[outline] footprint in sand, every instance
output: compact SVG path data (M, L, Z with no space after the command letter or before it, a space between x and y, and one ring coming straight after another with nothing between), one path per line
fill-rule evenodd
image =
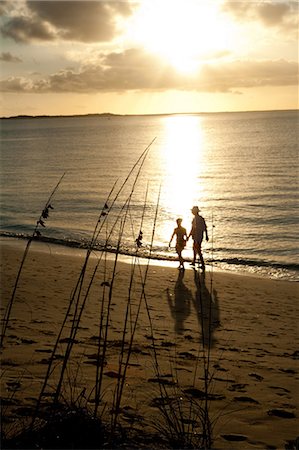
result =
M288 394L291 392L287 389L282 387L276 386L269 386L269 388L274 390L276 391L276 395L281 396L285 396L290 397L286 394Z
M255 373L250 373L249 376L256 379L258 381L262 381L264 378L262 376Z
M86 354L87 360L84 361L84 364L88 364L93 365L100 367L103 365L106 366L107 364L107 360L103 361L103 360L102 356L97 354L98 353L93 353L95 354L87 355Z
M214 364L213 366L217 371L228 372L228 369L222 367L218 364Z
M179 352L178 355L179 357L187 359L195 360L196 358L196 356L189 352L185 351L186 352Z
M161 346L164 347L170 347L175 346L177 345L173 342L171 342L165 341L161 343Z
M227 441L232 442L239 442L246 441L248 440L247 436L239 434L225 434L220 436Z
M238 397L234 397L234 401L242 402L245 403L258 404L260 403L256 400L250 397L244 396L240 396Z
M159 383L159 385L166 385L173 386L177 384L174 380L169 380L166 378L157 377L155 378L150 378L146 381L153 383Z
M115 371L107 371L109 372L105 372L104 375L110 378L119 379L123 378L123 375Z
M246 386L248 386L248 384L234 383L236 384L233 384L229 387L228 388L229 392L230 391L236 392L234 391L241 392L246 392Z
M297 373L295 370L291 369L286 369L282 368L284 369L280 369L280 371L285 373L290 374L296 375Z
M273 416L271 415L278 417L287 419L291 419L296 418L296 415L292 412L281 409L273 409L268 411L268 415Z
M190 395L195 398L201 399L206 398L209 400L222 400L226 398L224 395L220 394L205 393L205 392L199 389L195 388L189 388L184 390L184 392L188 395Z

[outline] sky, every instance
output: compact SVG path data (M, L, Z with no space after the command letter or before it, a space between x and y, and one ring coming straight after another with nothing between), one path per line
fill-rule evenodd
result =
M31 115L68 115L100 113L129 114L149 114L294 109L298 109L298 1L268 0L165 0L115 1L9 0L0 2L0 87L1 103L0 116Z

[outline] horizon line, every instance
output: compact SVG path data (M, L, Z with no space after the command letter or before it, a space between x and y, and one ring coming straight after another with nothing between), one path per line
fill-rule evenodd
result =
M127 114L106 112L100 113L93 113L71 114L52 114L54 115L46 114L33 115L29 114L22 114L11 116L1 116L0 119L10 119L33 118L58 118L77 117L100 116L115 116L126 117L130 116L134 117L139 116L158 116L181 115L197 115L220 114L249 113L278 112L295 111L299 111L299 107L298 109L293 108L289 109L279 109L257 110L244 110L236 111L238 110L230 111L213 111L191 112L185 112L151 113L143 113L135 114L125 113Z

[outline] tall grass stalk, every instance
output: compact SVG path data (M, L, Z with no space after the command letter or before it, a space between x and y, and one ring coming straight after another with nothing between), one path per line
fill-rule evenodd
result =
M136 253L134 257L134 261L131 272L126 309L123 331L122 344L119 359L118 381L114 393L112 427L112 437L116 430L122 397L128 368L133 346L135 334L138 322L142 301L145 297L145 287L147 276L150 259L148 260L144 277L142 277L142 273L138 259L139 246L137 244L136 249ZM136 265L138 265L140 270L141 284L141 291L137 308L135 319L132 318L131 304L132 294L132 288L136 269ZM142 229L146 205L148 190L148 185L147 187L140 227L139 236ZM130 332L127 352L125 357L125 349L126 335ZM151 255L154 235L152 234L150 249L150 253ZM157 213L154 219L154 229L157 218ZM157 210L159 206L159 200L155 209Z
M126 379L126 375L131 355L141 307L143 301L144 301L151 331L152 347L154 357L156 374L160 379L160 370L154 335L154 330L149 307L146 295L146 284L152 251L157 220L160 200L161 186L160 186L152 230L149 258L148 258L144 275L142 272L138 257L138 248L137 248L131 273L131 277L129 287L129 292L124 326L122 343L119 361L118 381L114 392L113 409L111 428L111 443L117 430L118 421L118 417L121 410L120 406ZM140 272L141 286L141 290L135 318L129 320L131 301L131 292L136 266L137 265ZM128 348L125 357L125 338L128 332L128 328L130 332L130 336L128 344ZM161 394L165 386L159 383ZM141 221L143 221L143 216Z
M85 307L89 292L99 265L97 264L89 283L87 290L82 301L81 306L80 305L81 290L83 282L83 276L77 296L77 300L75 303L75 310L70 335L67 344L67 346L64 357L59 381L57 385L55 396L55 401L58 401L62 385L65 369L71 353L79 326L83 311ZM120 233L116 251L115 261L117 262L121 241L131 199L133 194L143 166L149 150L149 146L142 154L143 156L138 159L140 164L132 185L130 194L124 205L125 212L120 229ZM112 283L109 290L109 296L108 311L110 314L110 291L112 299L112 289L113 283ZM123 186L126 184L134 170L132 169L124 182ZM121 216L122 209L115 222L116 224ZM119 190L116 197L117 198L122 190ZM94 233L94 236L98 237L98 233ZM86 264L89 258L89 254L86 260ZM136 167L137 163L135 163L134 168ZM91 248L92 250L95 240ZM115 275L113 272L113 280ZM107 319L109 318L109 313Z
M63 174L54 188L51 193L36 223L35 227L31 236L28 240L26 245L20 265L15 281L11 297L6 307L4 315L2 328L0 342L0 348L4 347L3 346L6 332L8 326L13 305L18 286L21 276L24 265L31 245L33 240L39 235L39 228L44 225L44 221L43 223L45 213L50 207L52 209L51 202L55 194L65 175L65 172Z
M59 344L64 330L67 322L70 316L72 307L75 300L76 293L81 291L82 285L87 267L88 261L93 248L94 243L95 231L98 226L98 221L95 228L93 233L91 241L93 244L89 246L87 250L85 259L75 287L70 299L63 321L55 341L54 346L51 353L48 364L47 371L44 377L43 382L39 396L36 403L35 412L32 419L31 428L34 426L35 420L43 397L49 381L51 375L54 370L53 365ZM113 191L115 184L114 184L108 196L107 201L108 201ZM104 209L104 207L102 207L101 214Z
M101 354L101 350L103 334L104 315L105 297L106 299L107 286L110 286L110 284L107 280L107 276L106 263L107 263L106 256L106 251L104 257L104 264L103 283L102 281L103 288L101 297L100 301L100 305L98 333L98 340L97 353L96 364L95 387L95 395L94 418L98 417L97 416L102 393L101 386L102 385L103 369L105 364L105 360Z
M101 211L93 232L89 247L88 247L84 263L74 290L71 296L69 304L62 324L52 351L47 370L39 397L37 402L35 415L33 419L32 426L33 426L37 413L50 378L54 370L53 364L62 334L73 307L75 308L72 321L72 324L65 352L58 383L56 387L54 401L58 402L63 380L65 370L69 359L81 318L86 302L92 284L101 259L98 262L95 268L85 295L80 305L82 289L89 259L101 231L111 210L125 186L131 177L135 169L139 164L140 168L134 181L130 196L131 197L142 167L149 151L150 147L154 141L154 139L142 153L131 169L129 173L114 197L110 202L112 193L116 184L113 187L104 205L111 204L106 214L103 216L104 208ZM109 235L106 240L106 246L112 232L120 219L124 206L117 217ZM119 250L117 247L116 253L118 256Z
M112 295L112 291L114 281L114 269L113 273L112 279L113 283L110 283L109 287L109 291L107 311L106 322L104 326L104 331L103 342L101 339L102 334L103 318L103 302L102 304L100 318L99 337L97 359L100 366L100 371L97 366L96 375L96 382L95 393L96 391L95 401L94 416L96 416L98 410L100 399L102 392L103 369L104 369L107 346L108 338L108 322L110 311L110 307ZM125 203L126 208L125 215L123 221L123 226L126 224L127 217L130 212L130 204L132 196L134 192L136 183L138 179L142 168L143 163L139 168L138 172L132 187L131 192L129 197ZM128 306L130 303L131 286L132 286L133 277L131 275L131 280L129 288L129 300L127 305L127 309L125 321L125 327L126 329ZM122 340L122 345L121 354L123 354L125 341L124 336ZM145 203L144 205L140 229L141 231L145 208ZM118 410L118 408L114 401L114 410ZM118 380L122 379L121 378L121 374L119 370ZM104 293L103 291L102 301L104 301ZM103 350L101 355L100 350L101 346ZM118 236L120 237L119 244L122 236L122 234ZM119 382L117 385L117 390L119 387ZM105 288L105 281L104 283L104 290ZM133 274L135 265L133 268ZM116 266L114 266L115 270ZM146 195L147 197L147 190ZM138 246L137 249L138 252Z

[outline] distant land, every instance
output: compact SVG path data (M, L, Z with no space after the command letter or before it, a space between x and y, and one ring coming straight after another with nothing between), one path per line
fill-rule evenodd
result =
M92 113L88 114L84 114L66 115L21 115L5 117L1 117L0 119L29 119L48 118L54 118L83 117L106 117L117 116L121 116L121 114L103 113Z
M299 109L289 109L283 110L260 110L256 111L252 110L246 111L234 111L200 112L193 112L163 113L141 114L118 114L106 112L104 113L90 113L84 114L62 115L26 115L8 116L0 117L0 120L19 119L32 119L55 118L69 118L76 117L80 118L85 117L104 117L108 118L115 117L122 117L145 116L163 116L186 115L198 115L227 114L254 113L277 112L284 112L288 111L290 112L294 111L299 111Z

